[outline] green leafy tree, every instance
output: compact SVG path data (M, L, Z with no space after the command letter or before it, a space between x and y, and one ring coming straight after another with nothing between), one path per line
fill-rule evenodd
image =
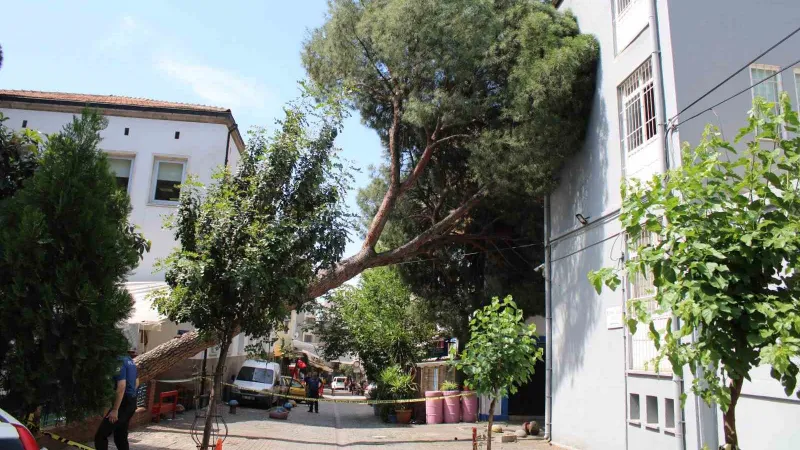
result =
M0 201L12 196L22 185L24 181L32 177L38 165L38 160L42 152L43 140L37 132L31 129L25 129L19 132L14 132L5 126L4 122L9 119L0 114Z
M111 377L119 365L117 358L125 354L129 344L117 324L129 316L133 300L121 284L150 244L127 223L130 205L127 193L119 189L104 154L99 148L99 133L107 123L98 113L86 111L81 118L76 118L59 133L49 136L40 159L35 155L38 142L31 134L10 136L5 130L1 131L4 175L3 195L12 195L0 201L0 362L0 406L23 416L41 407L72 420L108 407L112 393Z
M209 407L213 411L217 401L225 359L232 337L241 331L255 338L266 338L275 325L290 313L291 306L305 301L307 286L316 275L339 259L347 240L347 217L343 211L347 178L336 158L333 144L340 122L335 111L322 112L319 122L309 123L312 118L304 104L288 109L278 131L269 139L261 132L253 133L236 175L224 171L216 175L216 182L203 193L197 183L190 183L182 190L179 208L172 225L181 246L162 263L166 270L166 280L172 289L160 295L155 303L160 312L177 322L190 322L205 336L220 343L220 363L216 366ZM213 416L207 416L202 446L207 448Z
M425 303L411 295L394 268L376 268L363 273L357 287L345 287L330 293L327 306L322 309L316 332L320 335L322 343L322 354L328 359L335 359L344 354L357 354L363 362L366 374L371 379L376 380L381 370L392 365L397 365L406 371L412 370L415 364L422 359L436 331Z
M599 46L593 37L580 34L575 17L544 3L526 0L440 0L332 0L325 23L312 32L304 47L302 58L313 89L321 99L331 97L360 112L362 121L379 134L386 157L385 166L376 173L381 182L372 187L379 190L367 214L369 222L360 251L321 272L308 285L306 300L316 299L367 269L408 261L432 248L452 244L461 235L475 233L467 225L473 222L472 212L477 205L499 204L543 194L554 186L553 176L568 156L581 148L593 98ZM150 378L163 361L193 355L212 342L190 333L180 340L136 359L144 380ZM409 215L404 239L378 249L378 242L394 225L400 210Z
M542 359L543 349L539 348L535 324L526 325L523 313L509 296L502 301L497 297L493 298L491 304L474 312L470 321L471 338L455 367L465 372L467 387L490 398L487 449L491 450L491 437L494 413L497 399L516 393L519 387L529 381L535 370L536 362Z
M652 235L649 241L634 239L628 244L638 255L619 268L605 268L588 275L599 293L604 283L614 290L625 276L650 276L655 287L655 309L651 313L643 300L628 301L628 325L633 332L640 325L649 326L649 334L659 351L655 363L666 357L679 376L687 365L694 375L692 390L709 404L716 402L724 413L725 441L736 449L738 445L735 411L743 385L751 370L766 363L772 366L772 376L783 384L787 396L796 392L800 351L800 285L797 281L800 255L800 138L782 139L783 130L797 137L798 117L784 92L776 114L776 105L757 98L746 125L735 138L736 144L749 137L740 156L713 126L708 128L697 148L683 147L682 166L644 183L632 182L623 188L622 224L628 236ZM669 322L665 330L656 329L651 316L670 312L678 323Z

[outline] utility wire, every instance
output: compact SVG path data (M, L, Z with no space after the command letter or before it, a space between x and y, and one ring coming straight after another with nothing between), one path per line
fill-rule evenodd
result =
M773 74L761 80L734 94L704 110L672 126L671 128L674 129L685 123L706 113L734 98L773 78L785 71L800 63L800 59L799 59Z
M766 50L754 58L715 86L700 97L685 107L671 118L668 122L670 122L687 110L705 98L742 71L746 69L762 57L793 36L799 32L800 32L800 27L799 27Z

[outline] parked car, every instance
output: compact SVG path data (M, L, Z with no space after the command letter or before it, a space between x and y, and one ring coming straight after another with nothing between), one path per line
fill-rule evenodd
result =
M338 390L345 390L346 388L346 382L347 378L345 377L334 377L331 384L331 388L332 392Z
M257 360L246 360L235 379L231 392L232 398L237 400L240 404L251 403L266 405L268 408L278 402L278 398L274 393L283 393L281 382L281 370L279 364L273 362L269 362Z
M305 386L298 380L292 378L288 376L281 377L282 385L286 391L287 394L293 396L305 397L306 393ZM294 400L299 403L303 402L300 400Z
M41 450L35 439L27 427L5 411L0 408L0 449L5 450Z

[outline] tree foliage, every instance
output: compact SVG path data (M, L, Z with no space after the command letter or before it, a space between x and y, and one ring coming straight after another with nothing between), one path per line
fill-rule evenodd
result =
M466 316L496 294L513 292L531 313L541 308L541 279L530 271L531 262L541 260L541 247L507 252L498 250L540 241L540 206L534 198L552 188L554 174L568 155L581 148L594 86L594 70L599 48L592 37L580 34L574 17L539 2L509 0L496 2L399 0L369 1L336 0L330 3L329 19L305 44L304 63L312 80L327 90L345 89L350 105L360 111L364 123L377 131L387 149L387 163L373 172L372 183L358 193L366 248L372 250L379 239L385 254L401 253L412 244L414 250L405 256L423 255L433 263L408 265L400 270L415 292L440 307L437 318L457 335L467 336ZM441 225L468 204L460 219Z
M651 338L659 350L657 359L667 358L680 376L687 365L695 376L691 389L708 403L717 402L725 414L726 442L736 447L735 408L744 380L750 380L750 370L765 364L772 365L772 376L784 386L787 396L796 392L800 351L800 286L797 282L800 259L800 138L782 139L783 130L796 136L800 123L784 92L779 106L756 99L746 127L736 136L735 144L749 138L741 155L712 127L707 128L701 143L695 148L683 147L682 166L643 184L633 181L623 188L624 199L621 219L627 235L635 238L628 245L638 255L619 268L605 268L589 275L599 293L603 283L614 289L622 282L621 277L640 274L651 278L655 287L655 310L649 311L644 301L634 300L628 303L628 325L633 331L641 324L649 326ZM670 312L678 321L676 329L657 330L651 316ZM635 239L643 233L651 235L650 244Z
M17 190L21 188L24 181L32 177L38 165L38 160L42 152L43 140L37 132L31 129L24 129L17 133L4 126L4 121L9 120L0 113L0 201L13 195Z
M486 395L491 399L489 414L489 443L491 440L491 426L496 400L517 392L519 386L528 382L534 373L536 362L542 359L543 349L539 348L535 324L526 325L523 313L509 296L501 301L498 297L493 298L491 304L475 311L470 320L471 337L456 366L465 372L467 386L478 393Z
M447 333L458 338L460 345L469 341L469 317L472 312L488 305L492 298L506 293L512 296L527 317L544 313L544 281L541 275L532 270L543 257L542 208L538 199L523 196L511 201L496 201L474 207L467 222L461 226L461 234L449 236L446 245L426 247L417 257L419 262L397 265L396 269L412 293L427 304L434 321ZM423 231L414 217L414 204L400 202L379 243L390 248L401 245ZM371 211L369 205L380 200L380 191L369 187L359 192L359 203L362 208L362 230L366 230Z
M411 295L394 268L376 268L363 273L357 287L346 286L331 293L327 298L328 304L321 311L321 317L316 330L322 341L322 355L328 359L334 359L346 354L357 354L363 363L366 374L371 379L376 379L381 370L395 364L407 371L423 358L436 331L428 311L424 303Z
M128 350L126 338L116 325L130 314L133 300L121 284L150 244L127 223L130 206L127 193L119 189L104 154L99 148L99 133L107 124L96 112L85 112L81 118L76 118L59 133L49 136L40 158L35 154L40 141L31 133L11 135L5 128L0 133L2 147L3 197L0 201L0 357L0 406L16 413L27 414L41 406L70 420L108 407L112 390L111 377L119 365L117 358Z
M329 267L339 259L346 243L348 223L343 204L347 181L342 165L337 161L333 143L339 128L339 116L335 110L322 109L317 122L310 123L312 110L303 103L286 110L286 117L271 140L258 130L251 135L246 152L235 176L224 169L215 176L216 181L203 192L197 183L189 183L182 189L179 209L171 224L181 245L162 263L166 270L165 278L172 290L160 294L155 303L160 312L176 322L190 322L203 333L218 340L223 358L234 335L241 331L255 338L266 338L275 324L289 314L293 306L305 302L307 286L319 271ZM218 364L216 372L211 408L216 400L223 364ZM209 418L206 422L206 442L211 423Z
M325 24L313 31L305 44L302 57L314 90L321 99L338 99L343 95L345 105L359 111L365 124L375 130L382 140L387 160L372 188L379 190L367 212L369 222L360 251L320 273L308 286L307 299L317 298L366 270L408 260L431 248L446 245L466 234L474 219L470 213L476 206L509 203L547 192L554 184L553 175L566 157L581 148L592 101L599 48L594 38L580 34L574 17L543 3L524 0L440 0L331 0ZM378 242L401 209L410 221L406 239L378 251ZM208 345L198 334L189 334L181 340L179 354L188 357ZM136 361L146 380L162 365L156 356L141 355Z

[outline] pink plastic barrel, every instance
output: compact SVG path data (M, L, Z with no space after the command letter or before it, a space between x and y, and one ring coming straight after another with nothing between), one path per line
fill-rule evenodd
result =
M441 424L443 421L443 402L441 398L436 398L442 396L442 391L425 391L426 403L426 423L431 424Z
M477 421L477 412L478 408L477 395L473 392L469 392L469 394L462 396L462 416L464 422L473 422L473 423ZM465 395L467 392L465 390Z
M443 391L443 397L452 396L452 397L444 398L444 423L458 423L461 419L461 397L456 396L462 392L455 390L453 391Z

